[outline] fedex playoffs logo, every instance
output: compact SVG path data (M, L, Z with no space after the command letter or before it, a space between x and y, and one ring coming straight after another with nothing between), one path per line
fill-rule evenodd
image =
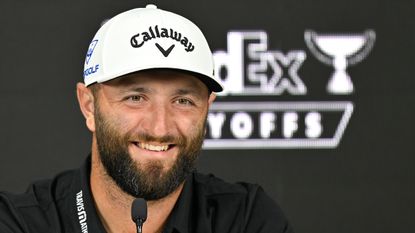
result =
M268 38L266 32L229 32L227 40L228 46L228 51L217 51L214 53L215 69L215 73L220 76L223 67L228 71L226 77L220 77L225 88L223 94L244 95L278 95L285 91L291 94L297 95L306 93L306 88L299 76L297 72L306 57L305 52L301 51L291 51L286 54L279 51L272 51L268 50ZM282 68L287 68L290 76L283 76ZM266 74L268 69L272 70L270 75ZM249 61L244 61L246 56Z
M295 50L284 52L268 48L268 34L263 31L230 31L227 37L227 51L214 51L215 73L224 86L224 91L218 101L212 105L211 110L208 115L207 132L204 145L204 149L237 149L252 148L256 149L289 148L335 148L339 143L346 128L353 111L354 104L349 101L313 101L307 99L307 87L300 76L299 71L302 65L306 61L307 53L303 50ZM308 29L304 34L305 44L315 57L324 64L333 67L333 74L328 79L326 90L328 95L345 96L352 94L354 90L351 79L347 72L347 67L358 63L366 57L372 48L375 40L375 33L369 30L361 34L319 34ZM295 101L283 101L279 99L282 94L295 97ZM257 99L268 99L261 101Z

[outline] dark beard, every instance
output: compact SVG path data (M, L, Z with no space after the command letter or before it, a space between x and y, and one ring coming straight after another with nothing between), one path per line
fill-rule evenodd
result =
M191 138L187 138L183 135L175 136L167 135L161 138L156 138L145 133L134 134L130 132L122 136L104 117L96 104L95 117L96 137L100 159L107 173L124 192L137 198L140 197L149 200L156 200L164 197L176 190L179 186L195 168L196 161L200 152L203 141L205 120L204 124L198 129L196 129L196 134ZM128 146L131 139L141 141L170 142L175 144L180 150L175 164L169 170L164 171L163 164L159 161L153 161L137 164L131 157L128 151Z

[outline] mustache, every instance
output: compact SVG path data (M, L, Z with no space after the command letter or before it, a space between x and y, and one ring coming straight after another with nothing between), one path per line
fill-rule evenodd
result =
M155 136L144 132L140 132L140 133L129 134L129 137L130 141L151 142L165 143L169 143L179 145L184 145L186 141L185 137L184 137L180 135L175 136L170 134L162 136Z

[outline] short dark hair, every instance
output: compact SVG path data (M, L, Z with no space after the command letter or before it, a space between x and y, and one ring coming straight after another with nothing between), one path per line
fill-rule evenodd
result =
M100 89L100 85L99 85L96 83L93 84L87 87L91 90L91 91L95 99L97 97L99 89Z

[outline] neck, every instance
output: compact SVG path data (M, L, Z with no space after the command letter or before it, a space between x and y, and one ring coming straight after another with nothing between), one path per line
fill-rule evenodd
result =
M99 159L99 156L96 150L92 152L91 184L91 190L98 214L107 232L112 233L136 233L136 225L131 219L131 204L135 198L121 190L111 177L109 177ZM184 182L174 192L163 198L155 201L147 201L148 213L146 222L143 225L143 232L152 233L162 232L164 225L174 206L183 188Z

